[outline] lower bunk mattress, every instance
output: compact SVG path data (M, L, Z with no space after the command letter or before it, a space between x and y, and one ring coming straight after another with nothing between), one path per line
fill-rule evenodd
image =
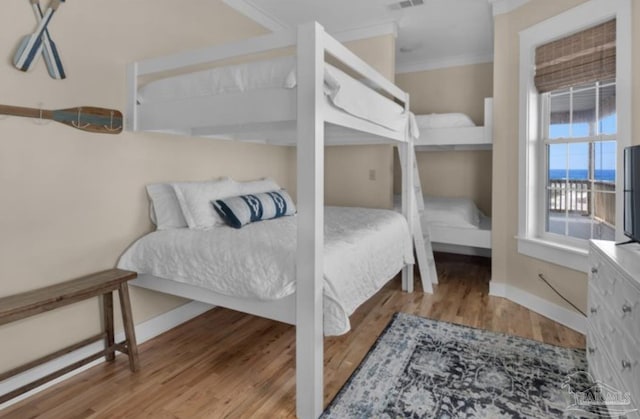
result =
M491 218L484 215L470 198L458 197L440 197L424 195L424 209L421 213L420 219L423 230L428 229L431 242L448 245L486 249L491 249L491 231L492 227ZM401 197L397 194L394 199L394 208L399 212L401 207Z
M201 287L223 295L258 300L278 300L295 293L296 283L295 266L297 217L291 216L249 224L240 229L222 226L208 230L174 229L153 232L139 239L125 251L118 263L119 268ZM340 335L350 330L349 316L360 305L378 291L408 263L413 263L413 252L411 238L405 218L396 212L387 210L337 207L327 207L325 211L324 246L324 335Z

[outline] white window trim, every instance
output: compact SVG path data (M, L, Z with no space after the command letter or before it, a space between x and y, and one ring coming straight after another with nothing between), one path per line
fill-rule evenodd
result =
M517 237L519 253L586 273L588 269L588 247L570 245L550 240L539 236L540 224L544 218L541 214L537 202L544 197L544 190L540 184L544 167L543 159L538 157L539 104L538 95L534 83L534 68L536 47L614 18L617 20L616 47L616 89L617 135L616 222L616 240L621 241L625 238L622 231L623 209L623 149L631 144L631 0L591 0L520 32L520 70L519 81L520 88L519 111L519 160L518 233Z

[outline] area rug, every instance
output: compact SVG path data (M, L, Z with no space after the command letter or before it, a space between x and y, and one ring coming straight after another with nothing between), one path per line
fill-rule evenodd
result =
M321 418L523 418L594 417L576 404L576 396L589 390L592 385L587 370L585 350L562 348L516 337L419 317L397 312L361 364L324 412Z

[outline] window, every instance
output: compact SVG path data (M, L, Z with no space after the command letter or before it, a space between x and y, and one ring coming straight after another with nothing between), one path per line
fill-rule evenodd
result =
M518 251L524 255L587 272L588 239L622 240L622 150L630 144L631 114L631 28L629 0L591 0L520 32L520 103L518 229Z
M540 155L544 155L546 180L544 185L546 199L541 201L543 207L545 236L558 241L586 240L590 239L615 240L616 157L617 153L616 135L617 131L615 104L616 92L615 81L596 82L584 85L562 89L542 94L541 102L542 116L542 138Z

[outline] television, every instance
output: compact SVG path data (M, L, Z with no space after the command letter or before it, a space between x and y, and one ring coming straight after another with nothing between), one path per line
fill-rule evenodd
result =
M624 150L624 184L623 188L624 194L624 209L623 226L624 234L631 239L630 242L640 242L640 145L626 147Z

